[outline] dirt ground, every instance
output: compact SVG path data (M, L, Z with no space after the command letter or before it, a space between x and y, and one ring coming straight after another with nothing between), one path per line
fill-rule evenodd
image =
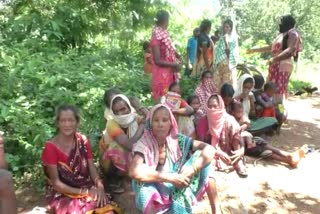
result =
M272 145L281 149L292 152L299 148L305 144L312 145L315 149L307 155L300 163L297 169L291 169L284 165L273 162L269 160L262 160L253 165L255 159L247 158L247 165L249 176L245 179L239 178L235 172L227 173L217 173L217 184L223 213L241 214L248 213L302 213L306 214L311 213L315 214L320 213L320 186L318 182L320 181L319 165L320 161L320 96L314 96L312 97L291 97L288 102L289 110L289 118L288 123L283 126L281 130L280 135L271 137L269 141ZM36 192L31 189L17 190L19 213L28 213L34 206L44 206L44 202ZM121 207L125 208L125 213L132 214L140 213L135 209L134 202L134 196L130 189L130 184L126 183L127 192L120 195L115 195L115 199ZM209 213L209 203L206 197L197 206L197 214L202 214Z

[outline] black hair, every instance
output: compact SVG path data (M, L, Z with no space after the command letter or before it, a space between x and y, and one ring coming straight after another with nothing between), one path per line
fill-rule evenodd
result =
M240 102L234 99L233 99L230 105L230 108L231 112L232 112L239 108L243 108L243 104Z
M255 84L254 88L259 90L260 88L261 90L265 82L264 77L261 75L254 75L253 78L255 82Z
M279 29L280 33L284 33L295 27L296 23L295 19L290 15L284 15L286 16L282 16L280 20ZM286 50L288 47L288 43L289 35L288 33L284 35L282 42L282 50ZM297 61L298 59L298 52L296 56L294 56L294 61Z
M77 122L78 124L80 121L80 115L79 111L76 106L65 104L64 105L60 105L56 110L55 117L55 121L57 122L59 121L61 112L66 111L72 111Z
M210 20L206 19L205 19L201 22L200 27L200 32L205 32L209 27L210 29L212 24Z
M156 21L155 21L157 25L162 24L163 22L168 20L169 18L169 14L168 12L164 10L161 10L157 12L156 17Z
M197 99L200 101L198 96L196 95L191 95L187 98L187 102L190 106L192 102Z
M206 71L204 71L201 75L201 80L203 80L207 74L210 74L212 77L212 72L208 70Z
M271 89L277 90L275 89L277 88L275 83L273 82L267 82L264 86L264 91L267 91Z
M230 26L232 32L233 28L233 24L232 20L228 19L223 22L223 27L226 23L227 24Z
M157 112L160 110L164 110L168 111L169 114L170 112L166 107L162 106L161 106L155 110L153 114L153 117L156 113ZM153 118L152 117L152 119L153 119ZM171 119L171 118L170 117L170 119ZM152 121L151 120L151 122L152 122Z
M104 103L106 106L106 107L110 108L111 102L111 96L114 95L121 94L121 91L117 88L113 87L111 88L110 88L106 90L105 91L103 98Z
M213 33L216 34L220 34L220 30L217 30Z
M200 31L200 29L201 28L198 27L194 28L193 33L194 34L198 31Z
M232 85L228 83L224 83L221 88L220 91L221 98L222 97L233 97L233 96L235 92Z
M216 99L218 102L219 104L219 101L218 94L215 94L211 95L207 102L208 102L213 99Z
M173 88L180 85L179 84L178 82L174 82L172 83L171 83L168 89L168 91L172 91Z
M245 79L243 83L243 85L247 84L248 83L252 83L253 84L254 83L254 79L251 77L249 77Z
M281 33L284 33L291 29L295 27L296 22L294 18L292 17L294 16L288 15L284 15L286 16L282 16L280 19L279 29Z
M149 47L150 46L150 42L148 41L144 41L142 45L143 46L143 50L146 51Z

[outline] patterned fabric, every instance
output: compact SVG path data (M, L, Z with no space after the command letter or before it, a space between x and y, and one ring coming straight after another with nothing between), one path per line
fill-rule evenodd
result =
M167 31L161 27L157 26L153 29L152 37L157 39L160 43L162 43L164 47L163 46L164 51L164 55L163 57L165 61L174 62L176 61L175 52L175 50L172 44L171 40Z
M154 56L152 55L153 64L152 69L152 94L154 101L158 101L159 97L164 96L168 91L170 84L178 80L179 77L173 68L169 67L163 67L157 66L154 62ZM151 44L150 42L151 47L159 46L160 52L160 59L166 62L176 62L175 52L168 34L167 31L160 27L155 27L152 34Z
M161 103L166 105L167 106L172 110L177 110L183 108L184 108L188 105L186 101L181 98L181 95L173 92L169 91L166 95L161 98ZM190 116L175 115L177 120L179 133L181 133L187 136L194 138L195 136L195 129L193 121Z
M209 70L213 71L214 52L214 45L212 41L207 35L203 34L201 34L198 39L198 46L197 55L195 63L193 67L192 75L197 77L201 75L204 71L208 70L205 65L205 63L203 55L204 52L203 49L204 46L207 46L207 54L209 66Z
M231 35L228 34L223 37L220 37L219 41L217 43L215 53L215 61L214 63L216 67L220 62L221 62L226 59L227 59L229 66L230 69L236 67L239 53L238 46L238 40L235 34L231 34ZM228 59L227 56L225 52L225 44L224 37L228 37L227 38L226 40L229 42L230 54Z
M232 72L229 67L227 59L222 60L217 66L217 68L215 72L214 71L213 79L214 85L220 90L222 86L224 83L228 83L232 85L233 85L233 77Z
M65 184L72 187L79 188L90 188L95 185L90 175L88 164L88 152L85 145L85 141L87 141L87 138L79 133L75 133L75 147L71 151L68 157L68 163L58 162L57 167L60 181ZM45 162L43 162L44 170L46 177L47 175L48 180L46 188L46 197L51 211L57 214L74 213L84 213L95 210L97 207L96 201L85 195L72 195L65 193L58 192L54 189L52 185L52 181L48 178L47 166ZM115 212L120 213L121 212L114 203L102 208L104 210L110 211L114 210Z
M133 147L133 153L138 152L144 155L146 164L150 167L155 168L157 167L159 160L159 149L157 141L154 136L151 129L151 122L155 112L158 108L162 107L166 108L169 112L171 121L171 129L169 134L166 139L166 145L169 151L169 155L173 162L177 162L180 158L182 154L179 148L178 143L178 126L174 116L171 111L170 108L162 104L158 104L152 108L150 112L150 116L148 127L144 130L144 134L140 139Z
M128 172L129 165L131 158L131 153L124 147L115 141L115 138L120 135L126 135L130 138L135 135L138 128L138 125L136 120L137 114L136 116L135 110L126 96L120 94L114 97L111 102L111 107L115 99L119 97L126 102L130 109L130 113L126 115L115 115L112 110L112 107L109 110L109 114L113 119L107 120L106 129L103 133L103 137L101 139L99 143L100 157L100 163L105 173L108 173L112 165L118 169L123 172ZM125 133L124 129L128 129Z
M200 110L204 115L206 112L206 103L210 96L217 93L217 90L212 81L213 80L204 79L197 87L195 91L195 95L197 95L200 101L201 107L200 106Z
M277 38L275 40L272 45L272 56L274 57L280 54L283 50L283 38L288 34L289 38L297 38L296 48L297 46L296 52L292 54L294 55L284 60L282 60L274 63L269 66L269 71L268 80L273 82L276 83L278 92L280 94L287 94L288 92L288 84L291 73L293 70L293 57L294 56L296 56L298 52L302 50L302 44L301 39L297 31L294 28L283 34L279 34Z
M151 207L154 208L156 213L181 213L185 214L192 213L192 208L194 204L201 199L208 186L208 178L211 165L209 164L202 169L199 173L193 176L189 186L183 189L178 189L169 183L142 183L133 180L133 190L135 193L136 198L135 200L137 208L143 212L144 214L151 213ZM169 173L174 173L178 172L186 167L192 167L192 163L200 156L201 152L199 151L195 152L191 157L189 155L192 149L192 139L183 135L178 135L179 148L182 153L181 157L176 163L167 155L162 171Z

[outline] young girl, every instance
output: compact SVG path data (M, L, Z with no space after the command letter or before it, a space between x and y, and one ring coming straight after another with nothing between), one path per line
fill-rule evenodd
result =
M248 119L245 117L243 105L239 102L233 101L231 105L231 113L241 126L241 136L245 145L245 154L249 156L260 157L269 157L274 160L288 164L291 168L296 168L298 164L305 154L304 147L292 153L287 152L276 148L270 145L263 139L259 137L253 137L249 132L245 131L249 126Z
M151 74L152 72L152 60L150 44L148 41L146 41L143 43L144 57L144 72L147 74Z
M167 94L165 96L161 97L161 103L167 105L175 116L177 120L178 124L179 132L180 132L185 135L190 137L195 138L195 128L193 122L193 121L190 116L194 113L194 111L191 106L189 106L187 102L183 99L181 97L181 90L179 85L176 81L169 86L169 90Z

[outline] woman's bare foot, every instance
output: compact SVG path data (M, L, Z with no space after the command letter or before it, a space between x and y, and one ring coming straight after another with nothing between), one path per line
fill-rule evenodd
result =
M306 152L302 146L300 149L295 152L291 154L290 159L290 165L292 168L296 168L301 159L305 156Z

